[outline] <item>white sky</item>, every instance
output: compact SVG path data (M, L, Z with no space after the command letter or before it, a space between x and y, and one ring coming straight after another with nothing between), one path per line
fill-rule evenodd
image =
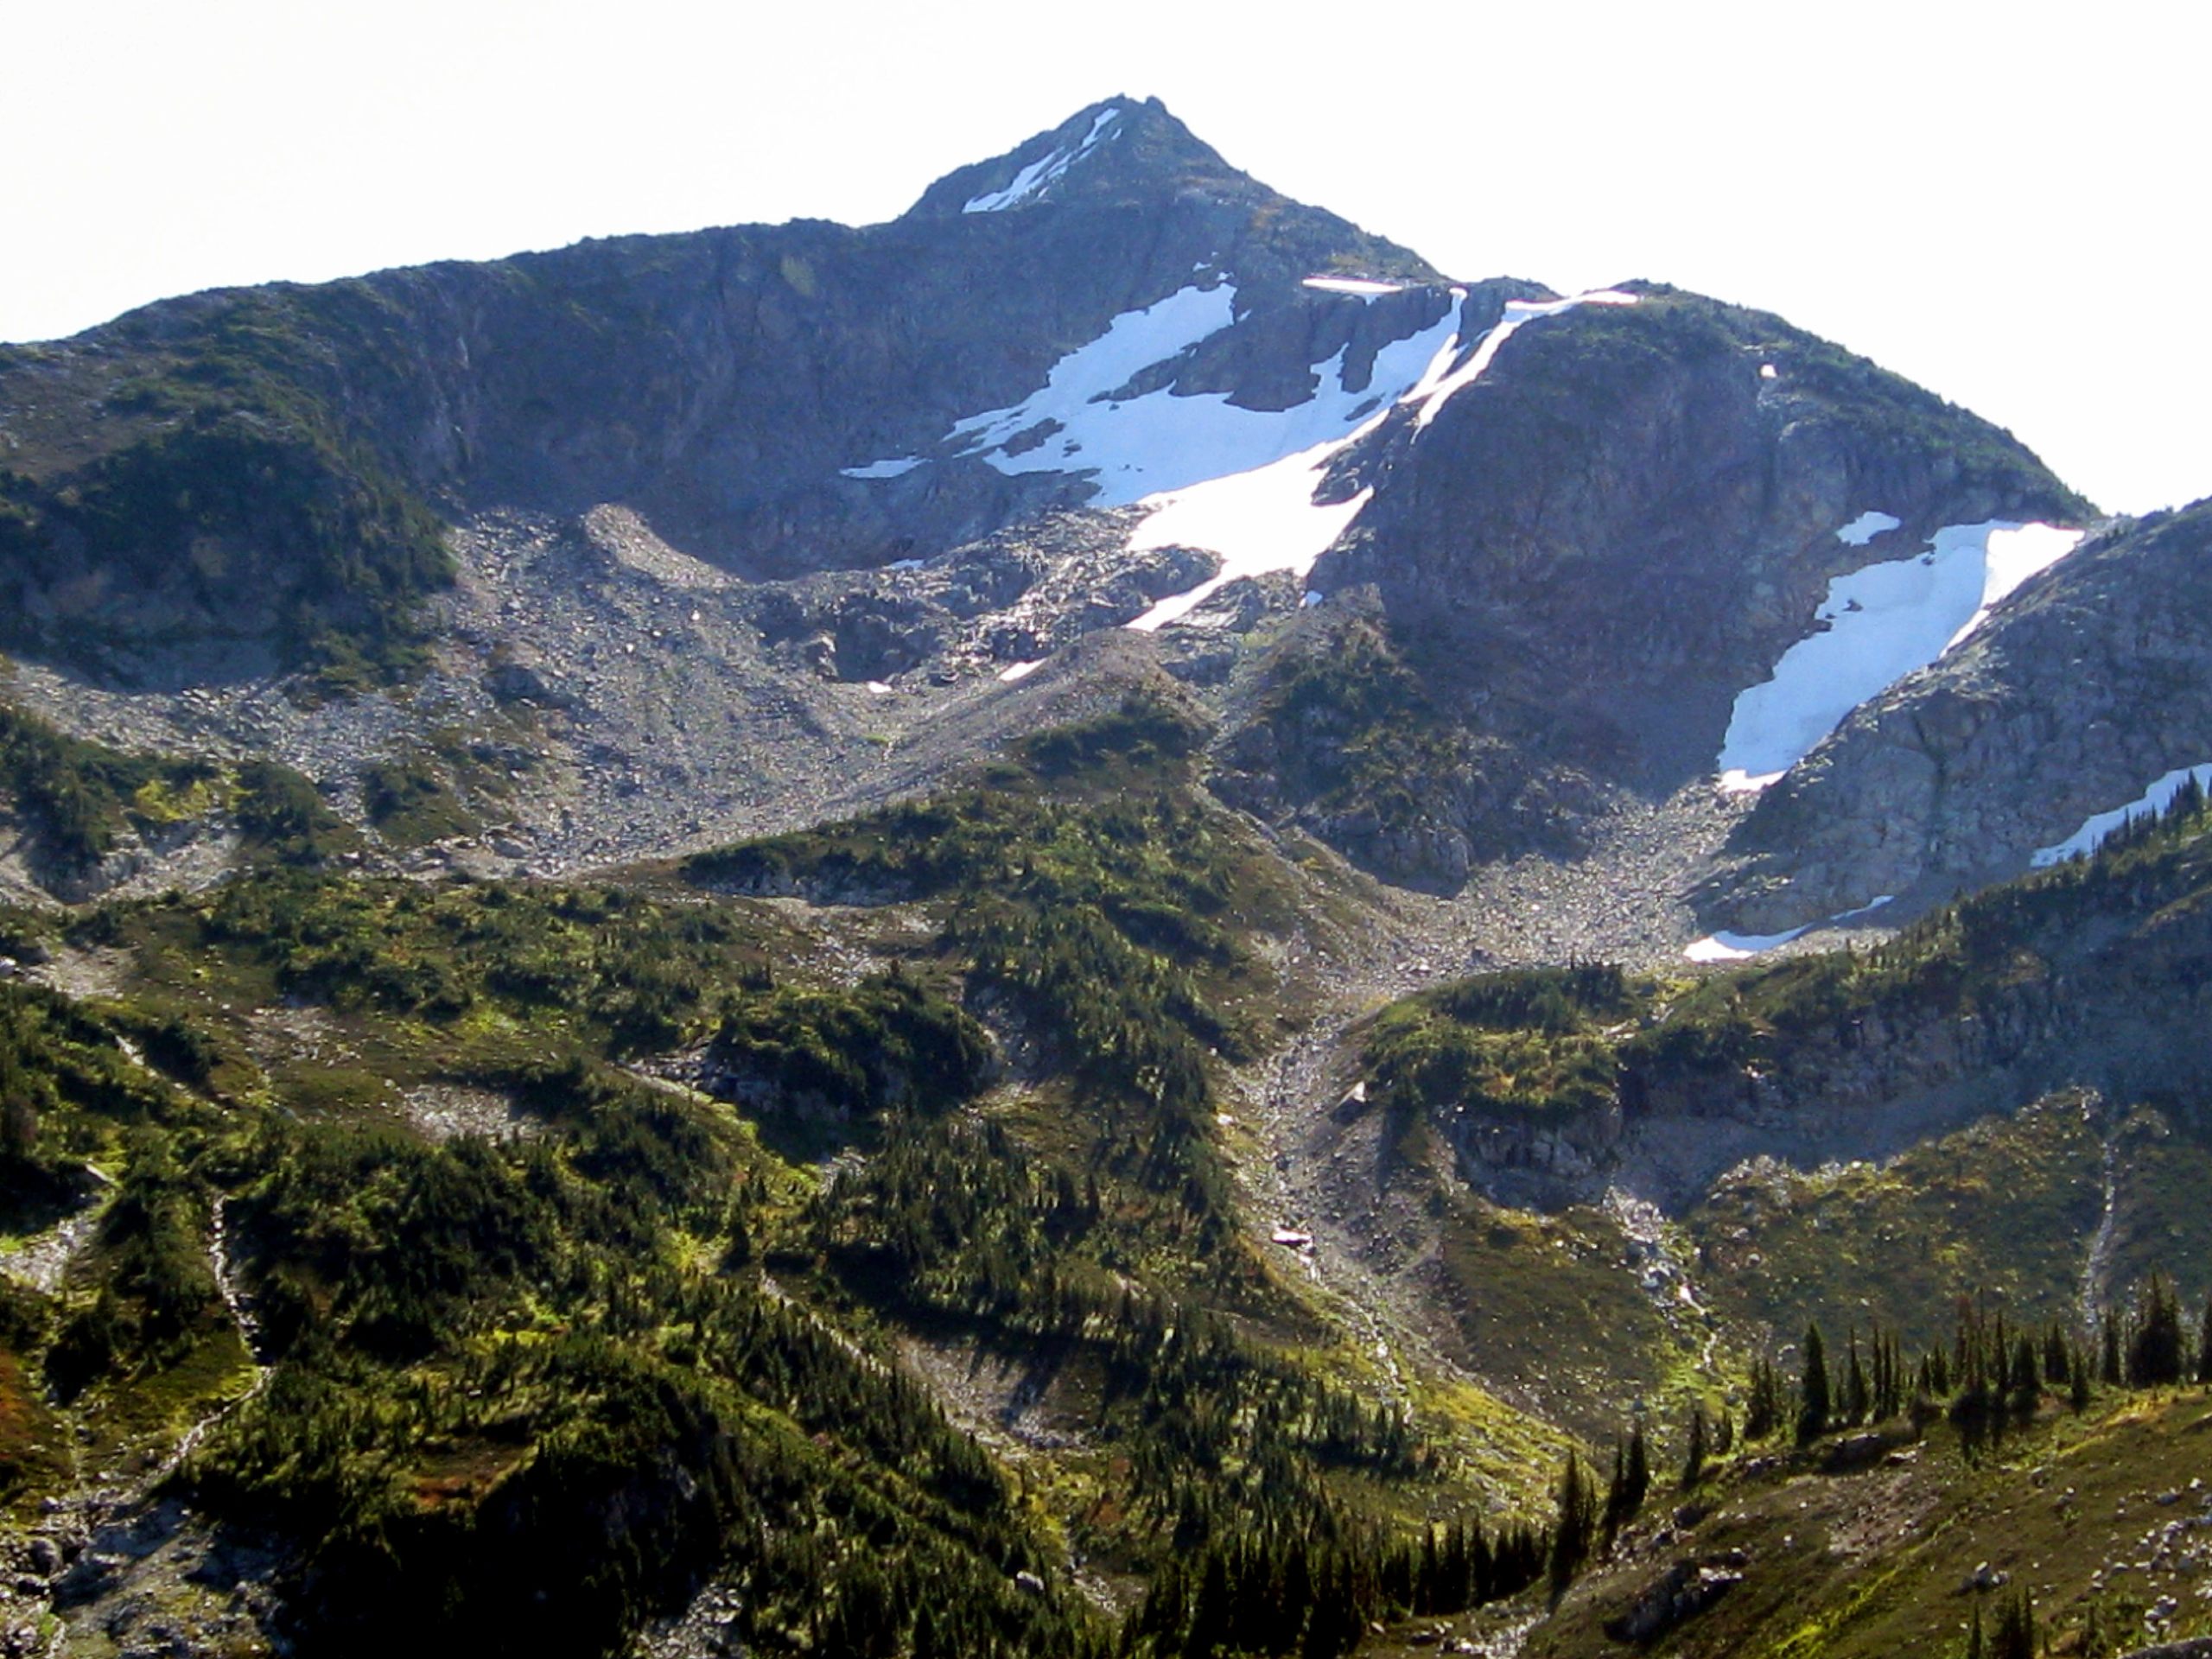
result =
M1111 5L816 3L423 0L17 0L0 11L0 340L57 337L158 296L221 283L328 277L382 266L561 245L586 236L814 216L861 224L895 216L942 172L1001 151L1103 95L1156 95L1235 166L1413 247L1453 276L1526 275L1567 292L1643 276L1779 312L2011 427L2071 482L2108 508L2139 511L2212 493L2212 327L2203 299L2202 72L2212 57L2212 14L2165 0L2076 5L1882 0L1827 8L1758 3L1399 4L1309 10L1193 0L1118 0Z

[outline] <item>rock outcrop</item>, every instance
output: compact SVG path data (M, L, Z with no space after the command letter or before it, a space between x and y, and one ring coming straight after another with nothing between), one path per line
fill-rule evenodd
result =
M1317 564L1313 584L1325 593L1372 583L1395 626L1426 652L1440 678L1618 733L1618 754L1592 758L1643 784L1671 786L1712 767L1734 697L1804 632L1828 581L1866 560L1836 532L1868 508L1891 512L1913 534L1993 518L2079 519L2084 505L2005 433L1776 318L1638 283L1637 303L1588 303L1515 332L1482 376L1433 410L1404 409L1339 463L1341 489L1371 485L1376 497L1344 542Z
M1922 904L2025 869L2037 849L2063 844L2091 816L2124 806L2166 773L2212 763L2212 655L2204 644L2212 609L2212 503L2112 526L2024 588L1959 649L1860 708L1827 741L1769 788L1732 838L1727 864L1706 887L1701 906L1716 923L1753 933L1795 926L1892 893Z

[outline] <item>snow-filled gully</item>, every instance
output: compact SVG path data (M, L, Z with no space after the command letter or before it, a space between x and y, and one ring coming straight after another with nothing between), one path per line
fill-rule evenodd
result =
M2084 532L2044 524L1990 521L1940 528L1918 555L1872 562L1833 581L1814 617L1818 629L1785 651L1768 679L1738 694L1715 766L1723 793L1753 793L1774 784L1863 703L1969 639L2003 599L2075 550ZM1793 940L1816 927L1849 925L1891 901L1882 894L1861 907L1785 932L1758 937L1719 932L1692 943L1682 953L1694 963L1742 961ZM2086 850L2133 814L2168 801L2189 773L2180 771L2158 780L2143 799L2090 819L2073 839L2035 855L2038 866ZM1835 531L1838 540L1863 548L1901 526L1895 515L1870 509Z

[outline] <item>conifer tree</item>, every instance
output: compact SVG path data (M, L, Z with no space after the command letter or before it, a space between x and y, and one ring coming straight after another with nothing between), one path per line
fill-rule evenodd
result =
M1761 1440L1774 1433L1779 1426L1778 1389L1771 1364L1763 1357L1754 1362L1744 1428L1746 1440Z
M1625 1509L1624 1519L1633 1519L1641 1510L1648 1496L1650 1482L1648 1446L1643 1425L1640 1421L1632 1426L1627 1450L1624 1490Z
M2055 1321L2047 1327L2043 1346L2043 1375L2044 1383L2054 1389L2070 1381L2069 1346L2063 1329Z
M1702 1402L1693 1402L1688 1433L1688 1445L1679 1484L1686 1491L1694 1488L1702 1478L1707 1451L1707 1428Z
M1618 1440L1614 1449L1611 1470L1604 1500L1601 1527L1604 1543L1609 1550L1627 1517L1627 1482L1624 1446Z
M2183 1341L2178 1300L2164 1273L2153 1272L2146 1293L2145 1306L2128 1348L2129 1382L2137 1388L2171 1385L2182 1380L2184 1369Z
M1796 1429L1798 1443L1806 1444L1827 1430L1831 1415L1830 1383L1826 1364L1824 1345L1816 1325L1808 1325L1802 1354L1803 1365Z
M2035 1622L2032 1604L2024 1588L2018 1590L2000 1605L1987 1649L1988 1659L2036 1659Z
M2034 1412L2040 1395L2040 1376L2035 1345L2024 1332L2018 1338L2011 1373L2011 1405L2015 1414L2024 1416Z
M1549 1576L1554 1599L1562 1593L1587 1558L1598 1519L1596 1494L1574 1452L1570 1450L1557 1492L1555 1520L1550 1553Z

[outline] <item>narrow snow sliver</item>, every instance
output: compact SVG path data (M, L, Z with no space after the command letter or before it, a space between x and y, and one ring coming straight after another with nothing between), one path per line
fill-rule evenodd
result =
M1484 375L1509 338L1529 323L1561 315L1584 304L1632 305L1637 302L1637 296L1614 289L1600 289L1549 302L1513 301L1506 302L1500 321L1484 336L1467 361L1422 394L1415 429L1427 429L1450 399Z
M2105 840L2139 817L2163 816L2187 784L2193 780L2200 789L2212 789L2212 763L2169 771L2150 785L2140 797L2119 807L2093 815L2068 839L2033 852L2030 867L2043 868L2094 854Z
M1995 606L2031 576L2066 556L2083 533L2046 524L1991 521L1939 529L1923 552L1908 558L1876 562L1832 581L1815 621L1827 626L1794 645L1779 658L1769 679L1738 694L1715 766L1724 791L1757 791L1774 782L1827 736L1854 709L1971 637Z
M1745 961L1793 941L1818 928L1844 925L1866 918L1894 901L1895 895L1883 893L1861 906L1779 933L1769 935L1744 935L1724 930L1692 942L1681 953L1686 960L1703 965Z
M962 209L963 214L1001 212L1031 198L1061 176L1085 156L1105 137L1122 113L1118 106L1109 106L1094 118L1090 130L1076 146L1058 148L1019 170L1007 187L1001 190L983 193L968 200Z
M1301 286L1313 290L1352 296L1369 301L1403 290L1407 283L1364 278L1344 277L1314 275L1302 279Z

